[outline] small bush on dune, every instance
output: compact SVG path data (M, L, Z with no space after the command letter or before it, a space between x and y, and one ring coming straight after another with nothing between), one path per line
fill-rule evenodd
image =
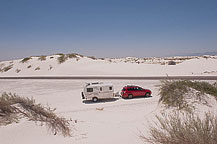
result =
M179 109L179 110L184 109L188 109L190 106L186 100L189 96L189 93L193 91L193 90L197 90L197 93L193 93L193 95L191 95L191 98L194 97L201 102L204 101L205 101L204 96L205 93L208 94L212 95L216 97L217 97L217 87L214 85L210 84L206 82L192 81L185 80L173 81L172 81L165 80L161 82L159 96L160 94L160 97L159 102L163 103L167 108L171 107L175 107Z
M28 69L32 67L30 64L27 68L28 68Z
M67 54L68 58L77 58L77 55L73 53L71 54Z
M35 71L40 70L40 67L39 66L35 68Z
M38 60L43 61L47 60L46 59L46 56L40 56L38 59Z
M40 104L35 104L35 100L27 98L20 97L14 94L8 93L9 94L5 93L0 97L0 126L2 125L6 125L15 122L19 122L19 118L20 119L24 117L31 121L39 122L43 125L44 123L48 128L48 129L56 135L58 133L62 133L63 136L71 136L70 131L71 131L69 127L70 126L69 121L64 118L59 117L53 112L56 111L48 107L44 107Z
M176 62L174 61L170 61L169 60L168 65L176 65Z
M25 63L32 59L31 57L26 57L28 58L25 58L19 62L24 63Z
M11 64L11 65L3 67L4 68L0 69L1 72L6 72L13 68L13 64Z
M21 70L22 69L16 69L16 73L19 73Z
M68 56L63 54L59 54L60 56L58 58L58 63L60 64L64 62L68 59Z
M190 113L186 114L172 113L174 114L164 115L162 117L156 116L158 123L155 123L155 126L151 126L150 129L150 136L148 137L144 136L140 136L140 137L144 142L148 142L154 144L216 144L217 142L217 117L213 115L210 113L206 113L203 119Z

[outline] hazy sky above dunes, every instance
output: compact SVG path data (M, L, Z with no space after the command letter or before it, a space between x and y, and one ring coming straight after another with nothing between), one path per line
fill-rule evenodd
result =
M0 60L6 60L38 55L48 55L58 53L79 53L85 55L100 57L124 57L129 56L144 57L157 56L180 55L192 53L197 53L211 51L217 51L217 0L0 0Z

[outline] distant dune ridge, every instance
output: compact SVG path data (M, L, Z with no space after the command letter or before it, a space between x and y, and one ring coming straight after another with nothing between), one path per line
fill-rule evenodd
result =
M143 58L130 57L122 58L96 58L92 56L85 56L78 54L72 53L70 54L58 54L47 56L36 56L28 57L21 59L9 61L4 61L0 62L0 76L64 76L164 76L169 75L173 76L180 75L188 76L197 75L217 75L217 55L189 56L185 56L169 57L161 58L157 57Z

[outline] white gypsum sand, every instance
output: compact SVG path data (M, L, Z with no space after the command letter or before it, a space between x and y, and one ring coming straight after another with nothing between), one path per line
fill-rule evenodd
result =
M158 103L159 98L158 93L158 89L159 81L129 80L102 80L105 82L113 83L116 92L121 90L124 85L129 84L134 84L142 86L142 87L151 89L153 93L151 98L139 98L127 100L123 99L118 99L111 101L104 101L97 103L83 103L81 97L81 92L85 82L90 82L93 80L13 80L0 80L0 93L7 92L12 92L24 97L34 98L37 102L57 109L57 114L64 117L72 119L72 125L74 125L74 129L72 131L73 136L65 138L59 134L55 135L47 131L46 126L37 126L34 122L30 122L23 119L18 123L14 123L6 126L2 126L0 132L0 138L2 143L7 144L30 144L48 143L57 144L61 143L68 144L74 143L81 144L98 144L123 143L130 144L135 143L140 144L144 143L139 138L140 134L147 135L149 125L152 124L155 119L155 115L161 113L162 107ZM217 104L213 97L210 97L209 102L212 107L208 107L203 105L197 105L197 113L201 114L205 111L210 111L217 114Z

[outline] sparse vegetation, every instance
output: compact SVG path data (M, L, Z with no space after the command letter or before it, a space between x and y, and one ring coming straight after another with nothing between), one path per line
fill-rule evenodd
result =
M16 73L19 73L21 70L22 69L16 69Z
M170 61L169 60L168 65L176 65L176 62L174 61Z
M3 67L4 68L0 69L1 72L6 72L13 68L13 64L11 64L11 65Z
M93 56L89 56L87 57L93 60L97 60L97 58Z
M59 54L60 56L58 58L58 63L60 64L64 62L68 59L68 56L63 54Z
M172 113L174 114L164 115L162 117L156 116L158 123L155 123L155 126L151 126L150 129L150 136L148 137L144 136L140 136L140 137L144 142L148 142L154 144L216 144L217 142L217 117L213 115L210 113L206 113L203 119L191 113L184 114L176 113Z
M30 65L27 67L28 69L32 67L32 65Z
M71 54L67 54L68 58L77 58L77 55L73 53Z
M207 83L208 82L190 81L186 80L172 81L165 80L161 82L160 91L159 93L160 97L159 102L163 103L167 108L171 107L175 107L179 109L179 110L184 109L188 109L191 107L187 101L190 95L192 97L190 98L195 98L197 101L202 102L205 104L206 104L206 99L205 101L204 95L205 93L208 94L215 96L217 100L217 89L216 85ZM196 89L196 92L192 92L195 91ZM188 94L192 93L191 94L191 95Z
M7 125L12 123L17 122L22 118L26 118L30 121L38 122L42 125L46 125L50 131L54 133L55 136L57 133L61 133L64 136L71 136L70 131L71 131L69 125L70 127L69 121L64 118L59 117L54 113L55 109L51 109L50 107L45 107L40 104L35 104L35 100L27 98L20 97L14 94L8 93L3 93L0 97L0 126L3 125Z
M38 59L38 60L43 61L47 60L46 59L46 56L40 56Z
M25 63L32 59L31 57L26 57L28 58L25 58L19 62L24 63Z
M54 67L51 65L49 65L49 69L47 70L50 70Z
M37 70L40 70L40 67L39 66L35 68L35 72Z

